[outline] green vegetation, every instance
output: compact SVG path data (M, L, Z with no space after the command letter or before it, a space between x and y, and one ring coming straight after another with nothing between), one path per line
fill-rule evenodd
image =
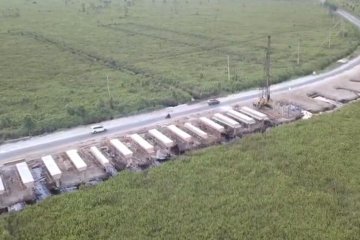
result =
M0 140L52 131L63 128L157 108L236 91L259 85L263 76L264 48L268 34L272 35L273 45L273 70L274 82L282 81L292 76L302 75L324 67L354 50L359 44L359 34L352 26L346 25L343 33L337 18L331 15L314 0L295 1L281 0L167 1L154 0L130 1L66 0L8 0L0 2ZM227 56L230 57L231 78L228 82L226 72ZM332 29L332 46L328 48L328 29ZM299 39L301 52L299 66L297 62L297 52Z
M360 104L356 103L331 114L318 116L313 119L273 129L264 135L259 134L246 137L239 142L224 146L218 146L190 154L156 168L140 173L125 172L105 183L73 193L51 198L40 204L28 208L22 212L0 219L0 235L14 240L69 239L83 240L118 239L315 239L358 239L360 228L360 151L359 146Z

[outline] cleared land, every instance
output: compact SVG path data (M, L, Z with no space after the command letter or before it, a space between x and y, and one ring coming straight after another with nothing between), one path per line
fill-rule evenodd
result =
M273 129L265 135L260 134L247 137L234 144L215 147L186 156L157 168L140 173L124 173L94 188L87 188L75 193L48 199L44 203L28 208L22 212L0 219L2 239L109 239L147 239L151 238L166 239L358 239L360 228L360 176L357 171L360 167L358 142L360 118L360 103L355 103L331 114L318 116L313 119Z
M0 2L0 28L0 84L0 140L53 131L59 128L68 127L180 103L213 95L218 95L260 85L263 74L264 48L268 33L273 37L273 70L274 82L282 81L292 76L305 74L325 66L354 50L359 43L359 33L348 24L343 25L316 1L263 0L247 1L137 1L132 4L114 1L109 5L100 1L89 1L69 0L33 1L13 0ZM226 72L227 56L230 57L231 78L228 82ZM300 64L297 66L297 50L300 39ZM331 29L331 47L328 48L329 29ZM110 97L107 86L107 74L109 78Z

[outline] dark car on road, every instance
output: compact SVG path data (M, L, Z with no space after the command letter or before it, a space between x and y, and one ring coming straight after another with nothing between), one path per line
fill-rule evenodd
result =
M217 105L221 102L219 100L215 99L209 99L207 102L209 106Z

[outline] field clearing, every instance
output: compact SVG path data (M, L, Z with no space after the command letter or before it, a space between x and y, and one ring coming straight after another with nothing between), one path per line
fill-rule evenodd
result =
M19 213L0 218L0 238L8 240L19 239L78 239L149 239L284 239L358 239L360 228L360 177L357 171L360 167L358 142L360 118L360 102L342 108L336 112L317 116L312 119L272 129L265 134L258 134L246 137L240 141L223 146L213 147L192 153L156 168L139 173L125 172L110 180L96 187L83 189L75 193L50 198Z
M87 1L83 6L79 0L67 1L54 0L48 1L30 1L14 0L0 2L0 30L0 84L0 139L6 139L49 132L59 129L149 110L219 95L259 86L263 77L264 48L267 35L272 35L273 49L273 82L280 82L292 77L307 74L325 67L356 49L359 43L359 33L351 26L330 15L317 1L309 0L304 1L272 0L205 2L169 2L142 0L129 5L114 2L108 6L100 1ZM231 79L227 80L227 56L229 56ZM300 65L297 64L297 49L300 40ZM329 29L331 29L331 48L328 48ZM109 95L106 76L109 76Z

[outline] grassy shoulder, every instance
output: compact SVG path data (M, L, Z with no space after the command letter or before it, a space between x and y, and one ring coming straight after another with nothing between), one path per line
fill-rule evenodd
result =
M153 169L138 174L125 172L101 185L74 193L51 198L40 204L29 208L20 213L2 218L0 222L4 239L76 239L191 239L358 239L360 228L360 176L359 145L360 103L355 103L337 112L273 129L264 135L259 134L246 137L240 141L229 145L218 146L192 153Z
M359 16L360 16L360 2L357 0L327 0L328 3L334 4L339 7L343 8L356 14Z
M359 33L349 24L342 24L315 0L293 1L289 0L189 1L139 1L129 5L127 1L114 1L108 6L104 1L90 0L85 2L80 0L67 1L32 1L14 0L0 2L0 8L5 10L0 13L0 54L0 130L0 141L30 134L34 135L59 129L177 104L258 86L263 79L264 48L268 34L272 35L273 42L272 69L274 82L280 82L295 76L304 75L323 68L353 51L359 44ZM231 79L227 80L227 55L230 59ZM300 43L300 63L297 64L298 43ZM331 48L328 47L329 29L331 29Z

